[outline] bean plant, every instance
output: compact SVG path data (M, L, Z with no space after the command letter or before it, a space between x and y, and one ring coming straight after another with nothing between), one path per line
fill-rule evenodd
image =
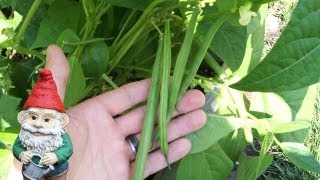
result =
M202 90L206 95L206 104L203 108L207 115L207 123L203 128L187 136L192 142L191 152L180 161L150 178L158 180L165 179L191 180L196 179L225 179L233 174L235 179L257 179L273 161L273 147L278 146L288 159L296 166L316 174L320 174L319 154L319 132L320 28L320 3L316 0L299 0L297 5L285 29L270 52L263 57L265 24L269 0L147 0L143 1L115 0L0 0L0 89L0 179L6 176L11 164L11 147L19 131L19 127L16 117L37 77L37 71L45 65L45 48L51 44L56 44L62 48L70 65L70 76L66 92L64 105L69 108L87 99L133 81L150 78L151 82L143 130L135 164L133 179L142 180L147 154L158 140L165 159L168 155L167 128L177 103L188 89L195 88ZM254 149L255 153L249 153L248 149Z

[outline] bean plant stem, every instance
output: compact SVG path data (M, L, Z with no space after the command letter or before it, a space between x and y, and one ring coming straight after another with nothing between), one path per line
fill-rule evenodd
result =
M97 27L100 23L100 20L104 13L105 14L111 7L111 5L106 3L105 1L99 1L99 4L94 4L94 1L84 0L82 2L83 6L86 16L86 22L81 33L82 35L81 40L84 41L90 40L90 38L92 38L95 32ZM79 44L79 45L74 52L74 53L77 58L77 59L81 59L81 56L83 51L85 47L84 44Z
M42 1L43 0L35 0L30 9L21 27L16 36L15 40L16 46L20 43L28 25L29 25L31 20L35 13Z
M43 62L45 62L45 56L39 52L38 52L34 50L23 47L19 45L16 47L17 52L24 54L31 54L35 56L41 60Z
M118 51L119 48L125 44L126 44L127 40L137 32L135 31L140 31L138 30L145 26L146 21L148 17L154 13L154 7L161 3L165 1L166 0L155 0L147 7L139 19L131 29L122 37L120 41L111 48L114 52Z
M119 40L123 33L127 27L129 23L132 19L134 16L136 12L134 9L130 14L129 16L121 28L121 29L115 40L116 41L114 41L112 46L113 46L118 43Z
M74 46L87 44L92 43L104 41L111 39L113 38L92 38L94 39L85 40L77 42L64 42L64 44Z
M116 68L126 69L126 70L130 69L137 70L149 73L152 73L152 70L140 67L134 66L129 66L117 65Z
M208 64L219 76L224 73L224 70L223 69L211 55L207 52L205 56L205 59Z
M114 89L117 89L118 87L111 79L110 77L105 74L102 74L102 78Z

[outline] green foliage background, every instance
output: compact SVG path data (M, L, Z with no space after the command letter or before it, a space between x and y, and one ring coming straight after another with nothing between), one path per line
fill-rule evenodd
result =
M197 24L192 40L190 55L186 57L187 63L185 68L177 68L183 78L179 92L180 96L187 86L199 88L215 99L206 105L208 121L204 128L187 136L194 143L190 154L173 166L171 171L165 170L155 175L152 179L225 179L234 168L236 162L240 164L236 169L237 179L255 179L261 175L271 163L273 157L270 148L275 145L279 146L290 161L300 168L320 174L320 163L313 157L318 155L318 139L311 137L318 137L318 129L309 132L309 139L305 142L310 124L315 124L319 117L316 101L319 95L320 59L320 3L316 0L300 0L286 28L275 45L266 57L262 59L266 17L268 0L218 0L214 1L201 1L200 4L206 3L197 19ZM84 0L80 1L70 0L0 0L0 53L0 179L5 178L11 159L10 154L11 146L20 129L15 116L21 108L36 78L36 71L44 65L45 58L44 53L47 46L54 43L60 46L68 58L71 70L64 105L69 108L84 100L133 81L151 77L153 65L155 60L159 37L159 31L164 32L164 23L170 19L171 41L171 75L175 73L176 63L179 52L184 50L184 40L194 6L198 6L199 2L190 0L174 1L158 0L154 1L102 0ZM245 27L239 24L239 9L248 2L252 3L251 11L257 14ZM247 146L253 144L254 140L261 142L258 155L254 156L244 153ZM214 30L207 48L203 45L207 40L209 28ZM200 57L200 62L195 61Z

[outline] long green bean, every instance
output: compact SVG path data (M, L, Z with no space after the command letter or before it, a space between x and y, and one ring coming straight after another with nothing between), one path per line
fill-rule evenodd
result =
M151 143L152 134L154 127L154 125L157 109L159 98L159 91L160 91L158 87L160 79L160 63L163 46L163 39L164 38L160 37L158 49L156 59L154 65L153 70L150 87L148 100L147 103L147 110L145 118L142 132L141 139L135 162L133 180L142 180L144 176L144 170L147 159L148 153L150 149Z
M199 47L199 49L194 59L188 68L188 71L186 72L182 82L181 85L177 98L180 99L184 93L185 93L192 81L192 80L197 72L198 69L202 61L203 60L208 48L209 48L211 42L217 31L220 27L225 21L227 19L228 15L223 15L214 23L212 24L204 38Z
M185 74L185 69L190 52L191 47L195 28L197 22L197 18L200 12L200 8L196 6L194 10L189 24L187 30L182 46L178 54L175 66L171 85L169 91L169 101L168 106L167 121L169 121L171 117L176 104L178 99L178 95L184 72Z
M171 62L171 48L170 21L168 20L165 24L164 40L162 57L161 66L161 87L160 98L159 119L160 143L160 147L163 154L164 154L167 161L168 162L167 158L168 154L168 150L167 129L168 125L167 116L168 101L169 93L170 76Z
M194 10L189 24L187 30L182 46L178 54L174 70L173 76L169 90L169 95L167 113L167 118L166 116L167 125L170 120L176 104L177 102L177 98L179 90L183 76L190 51L194 32L196 26L197 20L197 18L200 12L200 8L195 6L195 10ZM158 131L154 140L153 145L158 140L160 135L160 131L162 131L161 134L167 134L167 127L166 129L162 129ZM163 140L159 145L164 146L161 143L164 143Z

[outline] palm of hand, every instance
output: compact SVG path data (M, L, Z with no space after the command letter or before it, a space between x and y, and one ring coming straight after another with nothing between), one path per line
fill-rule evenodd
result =
M129 179L130 169L129 165L130 159L124 136L116 125L111 115L105 112L100 106L93 102L85 102L67 112L71 120L68 129L67 129L71 136L72 137L77 136L73 138L74 150L73 158L70 164L69 173L72 177L72 179L81 179L85 177L89 177L92 179L116 179L120 177L124 179Z

